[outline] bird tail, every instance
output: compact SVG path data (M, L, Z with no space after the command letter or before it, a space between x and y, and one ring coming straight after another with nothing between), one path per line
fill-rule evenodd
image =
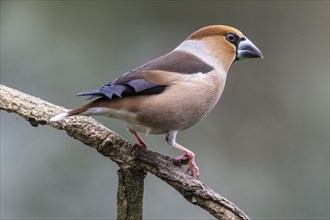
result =
M65 118L76 115L101 115L109 112L103 108L105 99L107 102L108 100L108 99L104 97L101 97L101 98L94 100L83 105L79 107L59 114L51 118L50 121L59 121Z
M59 121L65 118L71 116L69 114L69 110L68 112L65 112L57 115L51 118L50 121L54 122Z
M87 105L89 104L85 105L84 105L75 109L69 110L66 112L61 113L51 118L50 121L57 122L55 121L59 121L65 118L75 115L86 114L87 109L88 111L88 107Z

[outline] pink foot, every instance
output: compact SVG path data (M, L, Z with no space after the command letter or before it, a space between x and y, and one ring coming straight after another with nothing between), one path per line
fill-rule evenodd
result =
M177 156L175 159L175 164L179 166L182 166L188 164L189 160L189 158L187 154L183 154L185 155Z
M137 143L134 144L133 147L137 147L145 149L147 149L147 145L146 144L138 134L136 131L130 128L128 128L128 131L136 138L137 142Z
M187 171L190 171L191 175L198 178L199 176L199 169L195 162L195 157L194 153L190 152L187 152L186 154L176 157L175 160L177 165L181 166L185 164L188 164L188 167Z

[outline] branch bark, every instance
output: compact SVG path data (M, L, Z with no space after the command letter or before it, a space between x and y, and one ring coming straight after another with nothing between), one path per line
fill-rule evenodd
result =
M143 215L143 201L144 183L144 179L146 175L144 171L136 169L129 167L131 168L121 168L117 171L118 175L118 179L117 202L117 219L119 220L123 219L128 220L138 220L142 219Z
M211 213L216 219L229 220L246 220L250 218L247 215L231 202L211 189L199 180L184 171L181 167L176 165L173 159L155 152L147 150L135 148L127 141L106 127L89 117L77 116L68 118L58 122L51 122L49 119L55 115L66 110L66 109L8 87L0 84L0 109L9 112L13 112L23 117L33 126L44 125L48 125L61 130L65 130L68 135L95 149L100 153L118 164L120 168L119 174L119 186L118 195L123 190L137 187L141 189L143 195L143 180L141 170L149 172L157 176L177 190L187 200L193 204L197 205ZM131 205L136 208L136 199L140 199L142 204L141 194L135 195L131 194L128 200L123 202ZM137 180L131 181L132 176L139 179L137 185L130 185ZM132 214L135 219L142 219L142 210L140 216L141 217L137 218L138 213ZM125 219L130 219L126 208L125 211L126 215ZM128 185L122 184L127 180ZM117 203L121 203L120 197ZM118 213L123 212L118 209Z

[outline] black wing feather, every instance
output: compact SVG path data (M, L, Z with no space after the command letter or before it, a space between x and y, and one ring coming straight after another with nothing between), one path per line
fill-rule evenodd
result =
M119 98L130 96L139 95L152 95L161 93L165 90L166 86L162 85L159 85L155 84L143 79L137 79L129 81L126 83L121 85L115 84L107 84L102 87L102 88L94 90L78 93L77 96L91 96L87 99L92 99L97 97L104 96L110 99Z

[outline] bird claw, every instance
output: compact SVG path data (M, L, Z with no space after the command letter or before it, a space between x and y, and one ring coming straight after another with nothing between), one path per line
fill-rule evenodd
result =
M138 143L134 143L133 146L134 147L138 148L147 149L147 145L139 135L136 131L128 127L128 131L136 138L137 142Z
M177 156L175 159L175 164L179 166L182 166L188 164L189 160L189 156L187 154L183 154L185 155Z
M189 172L190 170L191 175L194 177L198 178L199 176L199 169L195 162L190 160L188 163L188 167L187 171Z
M179 156L175 158L175 164L179 166L185 165L188 164L188 168L187 171L191 173L191 175L197 178L199 177L199 169L195 162L195 156L186 153L186 154Z
M147 149L147 145L144 143L134 143L133 146L135 148L141 148L146 150Z

